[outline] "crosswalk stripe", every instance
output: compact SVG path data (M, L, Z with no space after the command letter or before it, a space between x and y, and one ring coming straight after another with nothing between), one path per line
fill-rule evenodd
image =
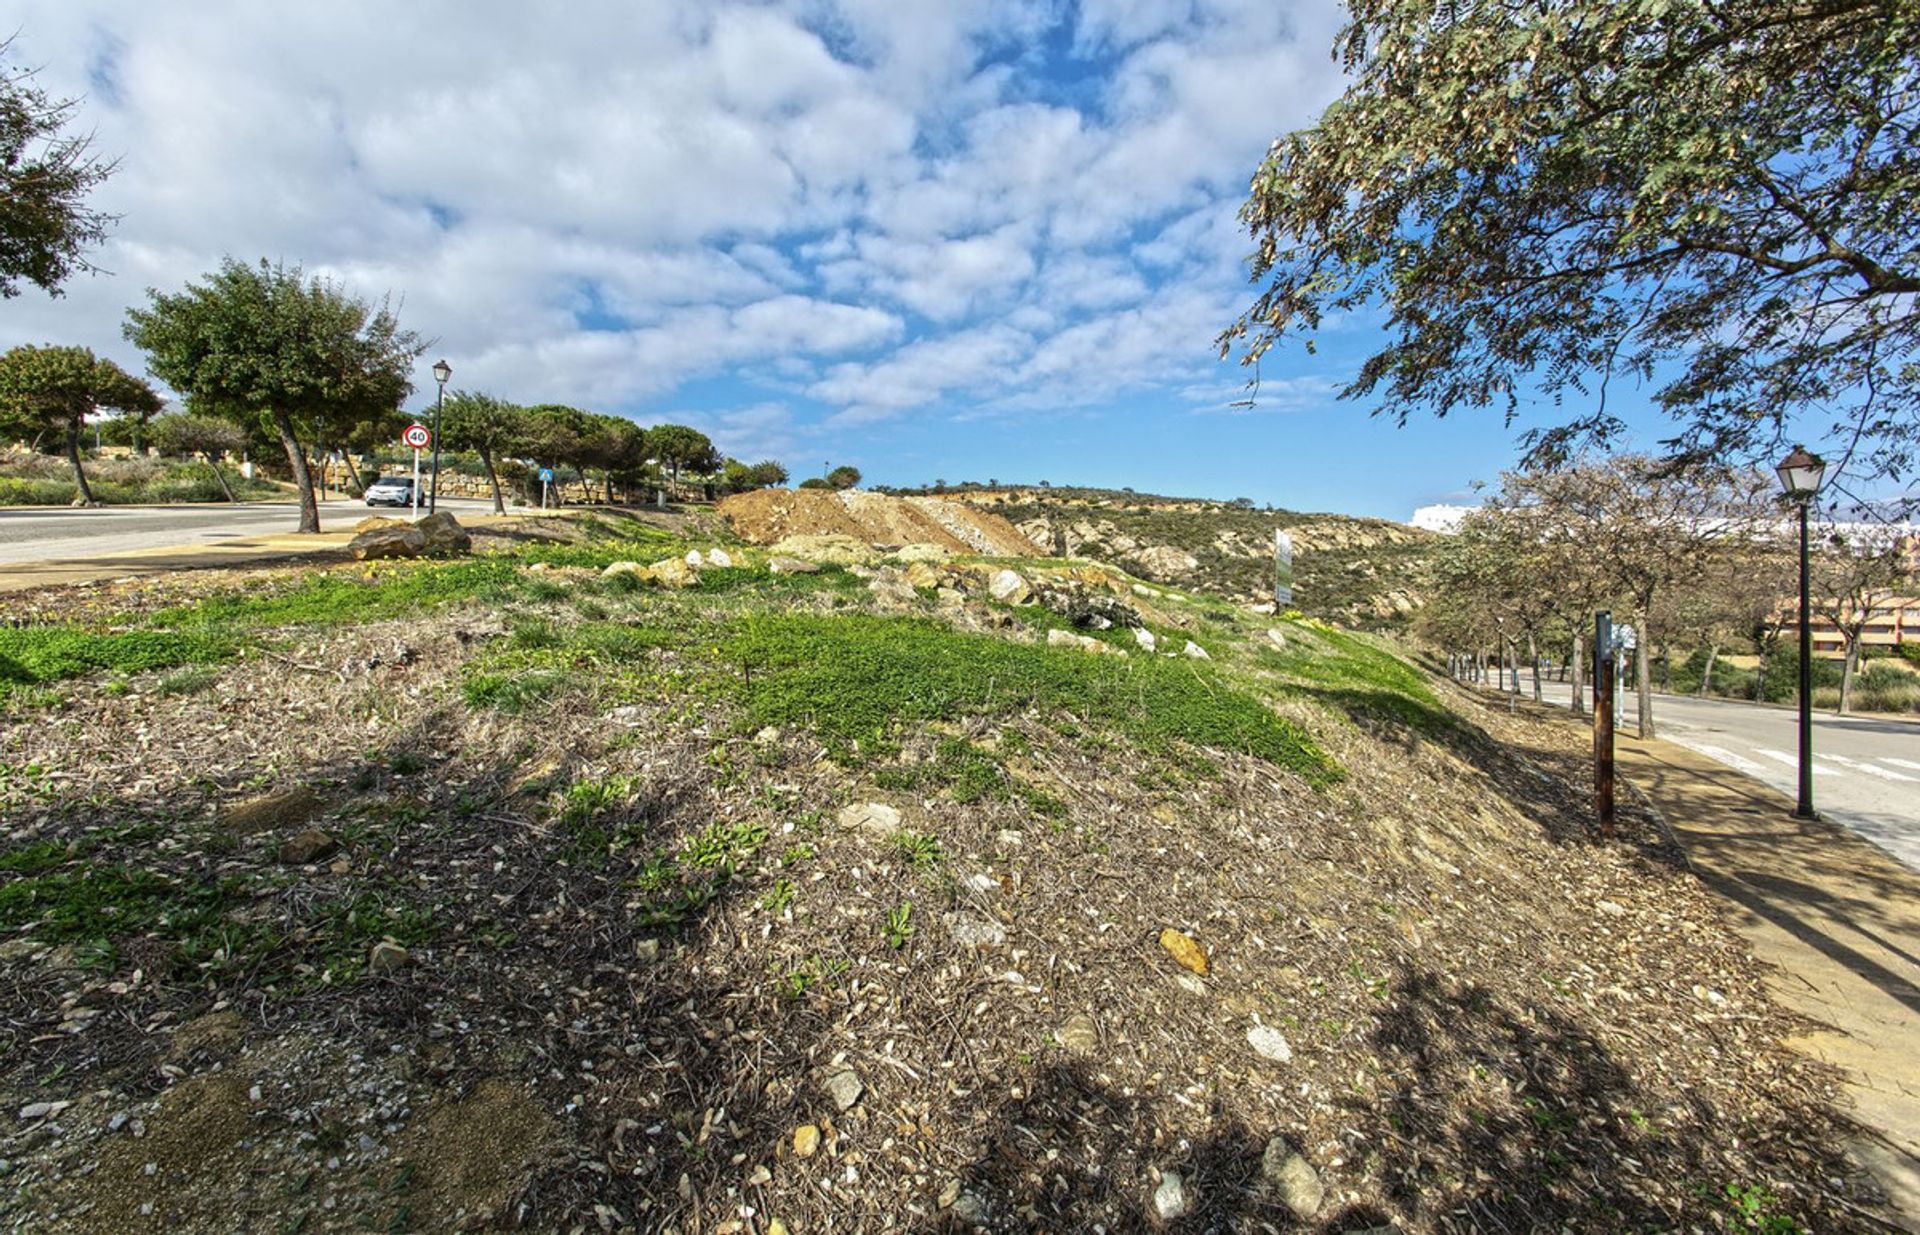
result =
M1882 756L1882 761L1886 763L1916 771L1920 771L1920 762L1894 757Z
M1757 748L1756 753L1791 767L1797 768L1798 764L1797 756L1781 751L1765 748ZM1836 769L1815 763L1812 769L1815 775L1842 775Z
M1763 766L1732 752L1717 746L1703 743L1693 746L1695 750L1746 774L1756 776L1768 771Z
M1913 783L1918 778L1882 768L1866 762L1858 761L1829 752L1822 757L1849 768L1884 780Z

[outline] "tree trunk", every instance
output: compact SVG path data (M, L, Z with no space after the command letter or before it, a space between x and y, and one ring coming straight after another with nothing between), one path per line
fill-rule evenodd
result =
M353 460L352 449L343 452L343 457L352 485L363 493L366 487Z
M1653 722L1651 668L1649 645L1650 641L1643 618L1636 651L1636 667L1638 706L1638 736L1642 739L1656 736Z
M68 425L65 436L65 444L67 457L71 465L80 500L87 506L94 506L96 502L83 468L79 451L79 425L77 421Z
M1583 636L1575 635L1573 641L1572 652L1568 665L1571 682L1571 711L1577 716L1585 713L1585 701L1583 695L1586 665L1585 656L1585 646Z
M218 464L216 455L208 453L205 457L228 503L237 505L237 500L221 469Z
M1661 667L1661 688L1664 693L1671 693L1672 688L1671 677L1671 648L1663 645L1660 661Z
M1851 709L1851 695L1857 666L1859 658L1860 640L1857 634L1849 643L1843 662L1842 678L1837 713L1841 715L1847 715ZM1811 683L1807 689L1811 690Z
M1543 700L1542 684L1539 654L1534 636L1529 632L1528 639L1528 652L1531 663L1533 700L1537 703Z
M499 480L492 461L490 449L484 442L478 446L478 452L489 479L492 495L495 514L504 514L504 505Z
M1709 654L1706 661L1700 685L1697 693L1699 697L1705 698L1710 692L1713 671L1717 657L1718 643L1711 643L1709 647Z
M303 449L296 436L290 416L276 409L272 414L272 419L288 459L299 493L300 511L298 531L304 533L316 533L320 531L319 516L313 478Z

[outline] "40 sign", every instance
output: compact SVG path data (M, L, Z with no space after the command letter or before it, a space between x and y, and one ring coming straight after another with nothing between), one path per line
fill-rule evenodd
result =
M402 440L404 445L414 450L425 450L431 443L431 434L427 427L421 424L411 424L403 431Z

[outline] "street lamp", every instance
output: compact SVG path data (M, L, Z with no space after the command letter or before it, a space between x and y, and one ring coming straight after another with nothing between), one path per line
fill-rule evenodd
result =
M1823 481L1825 462L1797 444L1795 449L1775 467L1785 495L1798 505L1800 542L1799 581L1799 713L1798 800L1793 817L1810 820L1817 818L1813 803L1811 690L1810 576L1809 557L1809 508Z
M437 492L440 467L440 417L444 401L445 387L453 372L446 360L442 359L433 364L432 373L439 387L432 429L433 445L433 458L429 505L429 512L433 513L437 508Z

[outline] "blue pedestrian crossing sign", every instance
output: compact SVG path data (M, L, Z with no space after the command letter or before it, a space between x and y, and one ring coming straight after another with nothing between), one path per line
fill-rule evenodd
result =
M550 483L554 478L554 472L552 468L548 467L539 468L538 478L543 483Z

